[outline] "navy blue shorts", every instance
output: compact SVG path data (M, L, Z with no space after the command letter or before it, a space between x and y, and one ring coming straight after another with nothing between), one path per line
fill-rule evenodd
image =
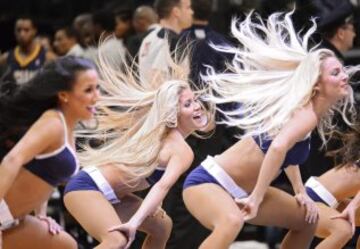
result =
M314 202L319 202L323 203L327 206L329 206L329 204L324 201L312 188L306 186L305 188L308 195Z
M82 170L81 170L74 176L69 180L65 187L64 194L65 194L72 191L91 190L96 191L102 192L101 191L97 186L93 179L89 176L89 174Z
M191 171L187 176L185 180L183 185L183 189L185 189L191 186L193 186L205 183L213 183L218 185L221 186L219 182L203 168L204 167L200 165Z

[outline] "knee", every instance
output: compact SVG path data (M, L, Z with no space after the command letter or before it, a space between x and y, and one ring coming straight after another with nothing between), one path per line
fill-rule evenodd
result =
M109 232L105 235L100 238L100 244L104 246L104 248L112 249L116 249L120 248L126 244L127 240L127 239L121 232L115 231L113 232Z
M60 234L53 236L58 236L59 239L55 241L57 242L52 244L57 244L51 248L58 249L77 249L78 247L76 240L70 235L64 232L60 232Z
M352 237L352 228L350 223L344 220L340 220L340 219L333 223L335 224L329 228L329 232L331 236L335 236L344 240L350 240Z
M239 212L229 212L231 213L224 214L220 219L215 225L215 229L218 228L225 232L229 231L238 233L241 229L244 223L244 219L241 213Z
M161 236L165 236L166 234L169 238L172 229L173 223L172 224L172 220L165 212L159 219L157 223L158 225L156 231L157 234Z
M173 224L171 218L163 211L162 210L162 214L157 214L154 218L153 216L155 222L154 223L152 227L151 225L151 230L149 230L149 235L157 237L165 238L169 238L172 228Z

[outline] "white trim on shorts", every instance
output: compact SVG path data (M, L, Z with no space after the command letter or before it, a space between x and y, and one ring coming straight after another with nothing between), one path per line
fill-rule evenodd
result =
M226 172L222 167L218 165L212 156L207 156L207 157L201 164L206 171L217 180L224 189L234 198L244 198L248 196L248 193L235 183L235 182Z
M336 198L314 177L310 177L305 184L305 187L308 187L312 189L324 202L328 204L328 206L332 208L336 208L338 205L339 204Z
M97 168L93 166L89 166L82 169L84 171L89 175L103 194L105 197L111 204L115 204L120 203L120 201L117 197L112 187L111 186L102 174L100 170Z

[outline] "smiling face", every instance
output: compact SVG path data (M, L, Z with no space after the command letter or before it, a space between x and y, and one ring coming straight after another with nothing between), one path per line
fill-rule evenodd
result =
M189 134L196 130L203 128L207 123L207 118L199 103L195 98L194 94L188 87L181 92L179 100L178 126L179 129L186 134Z
M77 76L72 88L70 91L66 91L59 93L59 97L63 107L68 109L76 119L81 120L85 120L91 118L95 112L95 105L97 100L99 96L98 83L98 75L96 71L92 69L88 70L77 72Z
M316 87L320 94L324 96L332 102L336 102L346 97L350 92L350 87L348 83L349 76L344 70L344 68L337 58L333 57L327 57L323 62L321 68L321 76L319 81Z

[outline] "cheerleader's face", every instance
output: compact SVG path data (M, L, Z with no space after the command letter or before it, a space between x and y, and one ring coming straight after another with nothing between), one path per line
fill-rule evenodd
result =
M179 107L178 128L186 134L189 134L204 127L207 123L207 118L200 104L196 99L194 93L189 89L184 89L181 93L179 100Z
M324 96L332 102L336 102L344 98L350 94L351 90L349 83L349 76L345 71L343 66L337 58L333 57L327 57L323 62L321 68L321 74L320 79L316 87L320 94Z

